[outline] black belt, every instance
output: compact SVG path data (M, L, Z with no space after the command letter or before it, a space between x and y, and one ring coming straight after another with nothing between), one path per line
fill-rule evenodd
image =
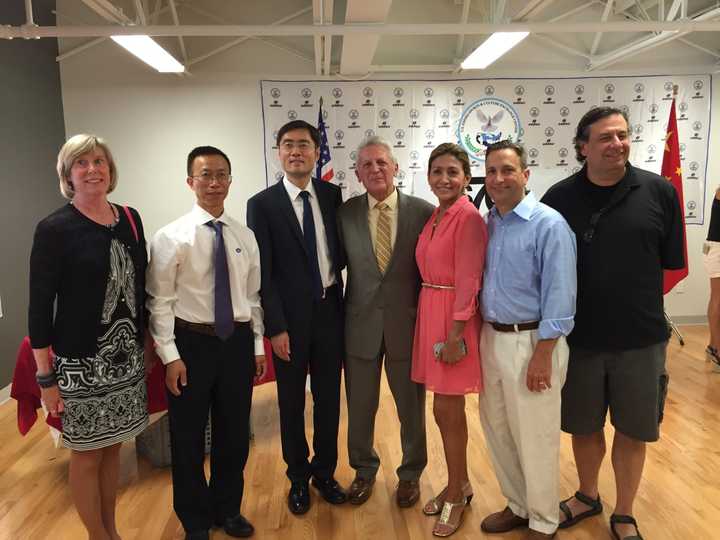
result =
M495 322L490 322L491 326L498 332L515 332L538 329L539 325L539 321L532 322L528 322L515 324L506 324Z
M175 327L205 335L216 336L215 325L211 324L195 323L184 320L176 317L175 320ZM234 321L234 328L239 328L250 325L249 321L242 322Z

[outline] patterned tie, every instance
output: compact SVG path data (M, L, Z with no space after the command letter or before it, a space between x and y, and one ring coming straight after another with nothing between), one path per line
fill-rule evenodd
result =
M385 203L378 203L375 207L379 210L379 214L376 229L375 253L379 271L384 274L386 270L392 254L391 239L391 218L389 214L390 207Z
M231 294L228 265L222 229L223 223L216 221L210 221L205 224L214 229L215 234L214 243L214 272L215 276L214 299L214 315L215 331L217 336L223 340L227 340L233 333L234 329L234 317Z
M319 267L316 236L314 219L312 209L309 198L310 194L308 191L302 190L299 195L303 200L303 231L304 241L309 260L313 283L313 294L316 300L322 299L324 290L323 287Z

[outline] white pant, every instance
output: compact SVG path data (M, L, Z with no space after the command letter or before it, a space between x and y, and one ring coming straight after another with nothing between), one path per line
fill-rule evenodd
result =
M527 368L537 342L537 331L497 332L487 322L483 326L481 342L484 388L480 396L480 417L490 454L503 495L508 499L508 505L515 515L530 520L530 528L546 534L555 533L559 520L559 460L561 405L561 390L565 381L569 353L565 338L558 338L552 357L551 389L540 392L531 392L526 385Z

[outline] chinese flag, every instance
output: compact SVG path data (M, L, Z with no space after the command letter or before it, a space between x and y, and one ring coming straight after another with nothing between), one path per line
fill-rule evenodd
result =
M673 99L671 107L667 130L661 173L674 187L678 195L683 223L683 244L685 267L677 270L664 270L663 294L670 292L674 286L688 275L687 256L687 245L685 229L683 187L682 184L682 173L679 149L678 132L675 108L675 100Z

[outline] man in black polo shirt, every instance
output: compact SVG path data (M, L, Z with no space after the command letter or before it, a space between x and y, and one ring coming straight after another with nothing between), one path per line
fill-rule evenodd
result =
M567 378L562 395L562 430L571 433L580 486L575 495L561 503L560 528L566 528L603 511L598 490L598 474L606 449L603 428L608 407L615 432L612 448L612 462L616 479L617 501L610 523L612 535L618 540L640 534L631 512L644 466L646 442L658 440L668 377L665 370L665 354L669 334L663 311L663 270L684 267L681 208L674 187L661 176L633 167L628 161L630 146L627 115L620 109L601 107L590 110L580 120L574 141L578 160L585 163L579 172L557 183L547 192L542 201L560 212L575 233L578 245L578 295L574 331L569 335L570 356Z

